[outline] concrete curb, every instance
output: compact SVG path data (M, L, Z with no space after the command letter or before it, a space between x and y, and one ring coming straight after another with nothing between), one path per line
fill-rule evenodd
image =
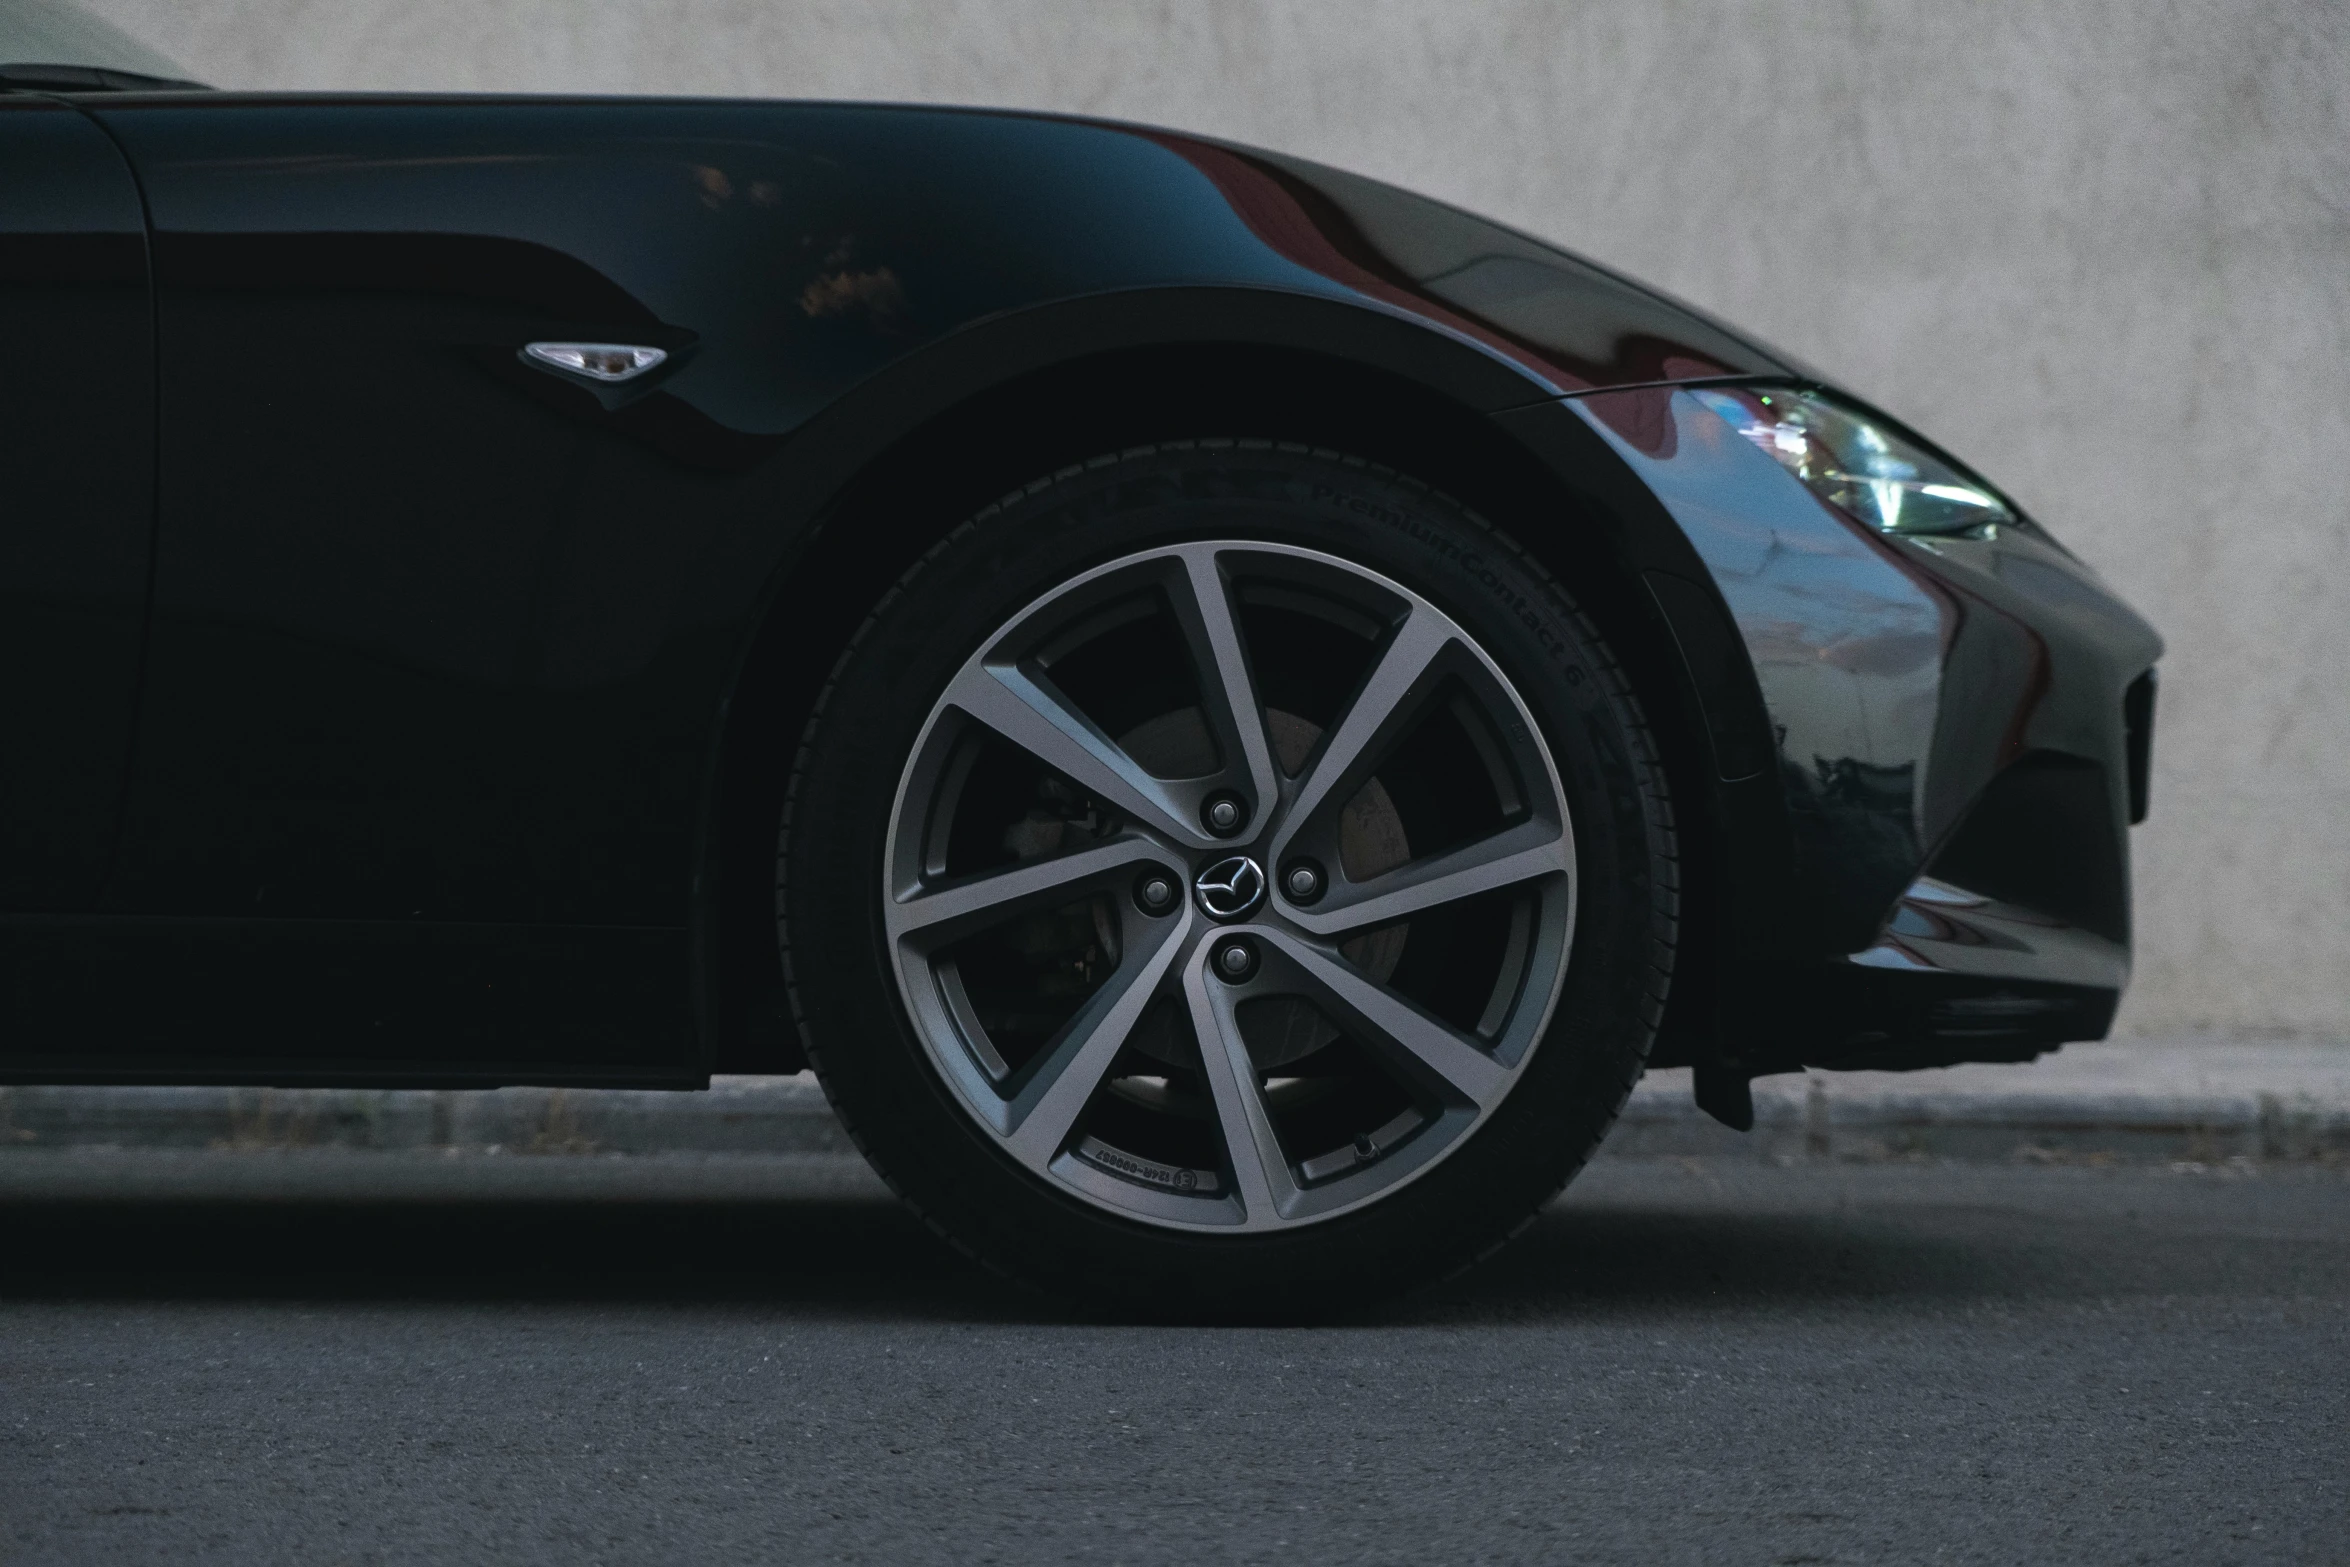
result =
M158 1088L27 1086L0 1088L0 1158L9 1150L114 1149L253 1151L328 1149L379 1152L437 1150L545 1155L694 1153L858 1155L812 1077L720 1079L706 1092L553 1089L437 1090Z
M1817 1076L1805 1076L1795 1091L1757 1091L1755 1130L1738 1134L1704 1116L1682 1095L1657 1092L1647 1084L1633 1097L1603 1151L1608 1154L1865 1160L1913 1158L1984 1162L2156 1162L2214 1164L2237 1160L2284 1160L2350 1163L2350 1109L2303 1094L2190 1095L2058 1093L1887 1092L1866 1096L1834 1092Z
M2040 1064L1909 1074L1802 1074L1757 1080L1757 1128L1743 1135L1716 1124L1690 1102L1686 1072L1654 1072L1638 1088L1602 1153L1609 1156L2083 1162L2350 1161L2350 1045L2200 1041L2082 1045ZM20 1086L0 1089L0 1160L11 1151L435 1151L540 1155L691 1154L859 1157L810 1076L718 1079L707 1093L512 1088L495 1090L298 1090Z

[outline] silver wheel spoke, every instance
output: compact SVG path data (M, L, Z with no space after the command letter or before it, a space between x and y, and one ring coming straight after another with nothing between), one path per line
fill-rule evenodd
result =
M1290 910L1289 918L1315 934L1330 937L1395 922L1436 907L1569 869L1572 862L1570 845L1558 825L1534 819L1468 845L1406 865L1356 886L1352 894L1313 907Z
M1256 1069L1220 983L1209 977L1203 946L1201 960L1189 964L1184 975L1184 989L1206 1079L1248 1227L1277 1222L1297 1190L1258 1085Z
M1182 552L1185 591L1179 595L1176 617L1192 653L1209 727L1226 755L1226 771L1231 772L1234 750L1259 814L1278 798L1278 785L1263 716L1226 581L1212 547L1199 547Z
M975 661L946 691L945 702L1015 744L1102 801L1181 843L1204 844L1211 841L1164 784L1149 775L1096 727L1018 669Z
M1130 952L1118 971L1093 994L1047 1050L1046 1056L1022 1091L1009 1103L1007 1145L1014 1154L1041 1170L1059 1153L1073 1126L1164 981L1169 966L1182 948L1181 936L1191 923L1188 916L1175 922L1155 946L1142 953Z
M889 904L884 920L893 939L921 934L926 944L934 947L1034 907L1075 899L1089 882L1102 880L1121 870L1167 859L1165 852L1146 839L1125 836L1100 845L923 890ZM1181 877L1170 870L1170 878L1180 889Z
M1277 860L1301 827L1327 806L1343 803L1342 789L1365 773L1410 713L1438 657L1453 640L1453 630L1437 614L1417 607L1391 637L1345 713L1332 725L1301 783L1273 851Z
M1496 1103L1512 1081L1511 1072L1467 1038L1359 974L1342 959L1284 934L1267 932L1268 939L1297 966L1315 993L1312 999L1331 1010L1333 1022L1423 1084L1483 1111Z

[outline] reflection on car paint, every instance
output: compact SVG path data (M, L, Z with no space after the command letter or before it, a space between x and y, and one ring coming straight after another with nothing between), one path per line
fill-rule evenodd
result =
M2129 955L2126 946L2042 913L1971 892L1930 877L1922 877L1904 892L1878 941L1851 958L1856 965L1892 970L1985 976L2121 988L2129 978Z
M1920 813L1942 685L1942 652L1959 619L1953 603L1889 557L1880 542L1821 502L1705 405L1685 392L1658 389L1592 395L1571 402L1631 465L1688 535L1722 594L1751 655L1772 723L1795 843L1828 940L1846 952L1865 946L1887 907L1922 865L1927 839Z

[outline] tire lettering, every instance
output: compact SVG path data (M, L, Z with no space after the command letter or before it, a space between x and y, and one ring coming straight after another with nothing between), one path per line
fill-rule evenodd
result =
M1546 652L1563 663L1572 652L1539 607L1511 588L1481 554L1460 545L1406 515L1331 486L1315 484L1310 491L1315 502L1382 525L1397 532L1447 562L1468 572L1533 635ZM1565 664L1565 677L1571 685L1580 685L1584 672L1572 663Z

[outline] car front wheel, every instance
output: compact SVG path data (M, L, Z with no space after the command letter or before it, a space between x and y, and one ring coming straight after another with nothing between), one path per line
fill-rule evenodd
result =
M1638 707L1614 658L1560 586L1502 534L1439 494L1357 459L1270 443L1200 442L1129 451L1031 485L957 529L883 598L841 661L802 740L781 841L781 935L795 1005L826 1090L877 1168L949 1238L1012 1275L1116 1310L1180 1316L1295 1316L1383 1294L1465 1266L1527 1220L1588 1158L1642 1067L1670 977L1676 909L1670 806Z

